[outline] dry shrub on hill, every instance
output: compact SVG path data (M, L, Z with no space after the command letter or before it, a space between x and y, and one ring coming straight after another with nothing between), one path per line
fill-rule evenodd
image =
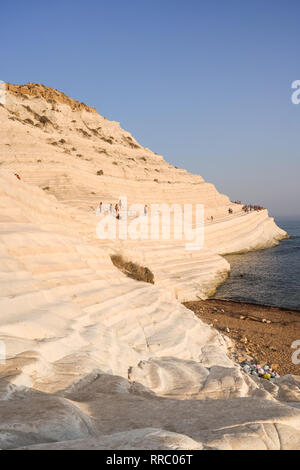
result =
M141 266L133 262L124 260L121 255L111 255L111 259L114 265L127 276L138 281L143 281L149 283L154 284L154 276L150 269L146 267Z

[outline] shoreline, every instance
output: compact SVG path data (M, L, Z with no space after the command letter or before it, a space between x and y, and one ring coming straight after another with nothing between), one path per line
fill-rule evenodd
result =
M247 359L259 364L278 365L278 371L280 375L291 374L300 375L300 365L293 364L292 355L296 350L291 347L293 342L300 339L300 312L296 310L257 304L215 299L211 299L188 302L182 304L191 310L204 322L215 328L222 334L230 338L233 346L229 352L236 363Z
M282 310L282 311L291 313L300 314L300 306L299 309L295 308L283 307L272 305L260 303L250 302L240 300L228 299L223 299L215 298L212 296L205 300L205 302L212 301L228 302L229 303L240 304L247 305L250 307L254 306L255 307L262 307L262 308Z
M300 236L291 235L284 229L280 229L286 233L284 235L270 246L263 248L259 248L243 251L237 252L233 252L220 255L230 264L230 268L223 280L222 280L217 284L214 287L208 294L205 300L206 301L214 300L234 303L243 304L251 306L259 306L269 308L276 308L285 311L292 312L296 312L300 313L300 309L292 307L284 306L279 306L270 304L258 303L240 299L242 300L227 298L216 298L214 297L217 293L219 289L222 285L226 284L232 273L232 267L227 258L229 256L239 255L243 255L248 253L255 252L267 251L275 247L280 245L284 240L296 238L300 238ZM275 218L272 219L277 223Z

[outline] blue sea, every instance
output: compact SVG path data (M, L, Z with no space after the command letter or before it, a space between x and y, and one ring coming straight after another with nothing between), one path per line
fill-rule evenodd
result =
M227 281L219 287L214 297L217 299L246 302L265 305L281 307L300 311L300 218L277 218L276 223L282 228L288 232L290 238L282 241L278 246L264 250L236 255L229 255L225 257L229 262L231 266L231 272Z

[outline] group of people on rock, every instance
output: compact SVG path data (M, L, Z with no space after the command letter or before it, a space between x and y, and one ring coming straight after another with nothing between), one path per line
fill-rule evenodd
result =
M246 213L254 211L260 211L266 209L262 206L258 205L243 205L242 210ZM233 214L233 210L230 206L230 208L228 208L228 214L231 215ZM242 205L243 204L239 201L236 201L232 203L234 204L238 204ZM211 216L210 219L211 222L215 221L214 220L214 216Z
M120 211L122 207L122 202L120 199L119 202L114 205L114 208L112 203L107 204L103 204L102 201L100 202L98 207L99 211L100 214L104 214L106 212L110 213L115 215L117 219L120 219Z
M263 206L257 205L248 204L248 205L243 204L241 201L232 201L233 204L236 204L243 205L242 210L247 213L253 211L260 211L266 209Z
M107 204L103 205L102 201L100 202L98 207L99 211L100 214L104 214L106 212L110 213L108 214L113 214L119 220L121 217L120 212L123 206L122 204L122 200L120 198L119 202L114 205L114 208L112 203ZM145 205L144 208L144 215L146 216L148 213L148 205Z
M249 212L256 211L260 211L266 209L262 206L258 205L244 205L242 209L243 211L247 213Z
M240 201L230 201L234 204L238 204L240 205L243 203Z

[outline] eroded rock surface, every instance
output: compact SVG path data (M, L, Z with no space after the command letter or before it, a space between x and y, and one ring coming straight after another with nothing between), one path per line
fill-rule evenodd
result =
M300 377L286 376L271 384L248 377L227 355L230 342L214 329L203 323L177 300L205 297L226 274L229 267L220 254L230 251L241 251L275 244L285 235L268 216L267 211L243 215L238 205L233 205L234 213L231 219L224 215L231 205L229 200L201 178L168 165L161 157L142 147L116 123L111 123L83 105L71 103L61 95L29 85L24 88L11 88L6 105L0 108L1 127L0 214L0 339L6 348L6 362L0 364L0 448L85 449L279 449L300 448ZM155 241L98 241L95 235L95 204L117 199L123 192L131 202L202 202L217 220L206 225L206 246L198 253L187 254L182 243ZM148 265L154 271L156 284L152 285L130 279L112 265L109 254L118 251ZM14 175L15 171L22 177L20 181ZM96 174L101 165L102 177Z

